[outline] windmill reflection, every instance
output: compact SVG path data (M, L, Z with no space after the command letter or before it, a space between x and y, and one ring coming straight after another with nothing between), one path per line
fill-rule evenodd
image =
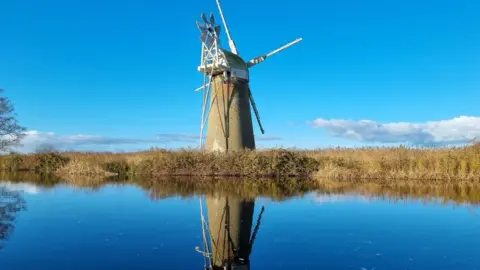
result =
M234 196L207 196L206 201L208 216L208 223L201 208L201 212L204 234L204 250L200 251L205 257L205 269L210 269L214 270L219 269L230 269L245 270L250 269L250 262L249 258L252 251L255 238L259 228L262 215L264 211L264 207L262 206L255 228L252 230L255 201L252 199L244 199Z

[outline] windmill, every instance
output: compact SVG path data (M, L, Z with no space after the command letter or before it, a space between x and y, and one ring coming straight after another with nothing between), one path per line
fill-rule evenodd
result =
M201 34L202 45L201 62L197 69L204 74L203 85L194 91L203 91L203 100L200 139L200 148L209 151L215 151L224 152L245 149L255 149L255 144L250 105L252 107L261 132L265 134L249 84L249 69L262 62L269 57L301 41L301 37L275 50L252 59L247 62L241 57L228 28L219 0L216 1L228 40L230 51L222 48L220 40L221 27L216 23L212 12L208 20L204 12L201 15L203 22L196 21ZM207 137L205 143L203 139L205 126L207 126Z

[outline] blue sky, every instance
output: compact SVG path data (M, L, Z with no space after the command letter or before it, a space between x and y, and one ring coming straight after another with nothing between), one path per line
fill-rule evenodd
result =
M309 148L333 145L347 146L404 142L418 144L426 143L461 142L480 134L480 30L480 2L472 0L456 1L414 1L352 0L330 1L299 0L281 3L271 0L243 0L240 6L237 1L222 0L222 5L233 36L242 55L249 59L267 52L298 37L303 37L303 41L251 69L251 86L267 135L281 139L257 141L259 145ZM201 46L195 20L200 20L200 13L213 11L220 23L220 17L214 0L190 1L109 1L5 0L0 3L0 85L16 107L20 122L31 130L25 144L31 146L42 142L57 143L62 147L78 148L139 149L151 145L175 147L195 144L194 137L199 134L201 113L201 94L192 91L203 83L203 76L196 69L200 61ZM167 134L158 142L157 134ZM96 145L89 144L89 140L97 141ZM184 136L174 141L175 135ZM225 34L222 43L227 44Z

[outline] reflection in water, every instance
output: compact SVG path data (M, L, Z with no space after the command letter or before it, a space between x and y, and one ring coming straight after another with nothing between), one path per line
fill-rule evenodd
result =
M253 199L260 197L264 197L275 200L283 200L295 197L302 197L312 192L323 194L355 194L373 198L379 198L395 202L401 200L418 199L428 202L438 202L459 204L480 205L480 185L470 184L418 184L406 181L398 181L390 185L385 185L336 181L319 181L300 179L220 179L181 177L137 177L133 179L103 178L94 178L87 176L70 176L66 178L22 173L11 175L2 175L1 179L9 179L13 182L34 184L46 188L52 188L58 185L69 184L76 188L85 188L95 191L100 190L106 185L134 185L142 188L153 201L178 196L184 198L200 195L210 195L221 194Z
M15 237L11 237L0 253L0 269L164 269L200 269L204 257L193 250L193 245L204 246L196 250L206 254L205 269L251 269L250 265L259 269L392 269L392 265L399 269L475 269L478 265L480 219L467 211L469 207L478 212L480 208L462 206L460 211L452 211L451 207L423 206L417 200L448 202L448 206L461 204L476 205L480 203L480 187L472 185L414 185L398 182L390 186L369 184L357 185L345 182L312 182L292 179L282 180L207 179L175 178L95 179L87 177L71 177L67 179L30 176L16 178L3 177L12 181L3 185L0 198L0 210L1 241L11 234L13 217L17 218ZM19 189L36 195L24 195L31 208L20 217L18 213L25 206ZM267 204L266 212L267 220L261 220L263 211L262 203ZM390 202L407 201L405 208ZM201 235L205 228L205 241L203 245ZM34 183L40 190L24 183ZM198 197L202 197L199 214ZM28 260L21 255L29 253ZM147 198L161 201L153 203ZM201 222L198 216L205 216ZM287 201L276 203L278 199Z
M445 205L452 203L458 205L480 205L480 186L476 185L437 185L433 184L431 185L425 184L419 185L406 182L399 182L394 185L389 186L373 184L364 184L346 183L330 181L330 182L319 183L316 192L320 194L361 195L366 198L377 199L382 199L394 202L413 200L421 200L426 203L441 203Z
M21 194L18 190L11 188L11 185L2 185L0 188L0 249L2 249L6 240L8 239L9 235L13 232L14 228L14 223L16 216L17 212L21 211L26 209L26 203Z
M303 196L315 189L315 183L312 181L293 179L274 180L268 179L209 179L185 178L149 179L143 178L134 180L134 184L143 188L152 200L162 199L179 196L184 198L199 195L213 196L219 194L237 196L235 197L254 199L260 197L266 197L275 200L284 200L296 196Z
M254 202L242 200L238 198L232 197L215 198L209 197L207 202L212 250L212 263L214 267L232 269L236 265L240 266L244 269L248 269L249 264L250 246L250 233L252 225Z
M208 224L204 222L204 255L206 258L205 265L205 269L230 269L245 270L250 269L250 262L249 258L264 209L261 210L257 224L252 233L252 226L255 202L251 199L245 199L235 196L207 196L206 201L208 212ZM201 209L202 216L202 220L205 221L203 214L203 209Z

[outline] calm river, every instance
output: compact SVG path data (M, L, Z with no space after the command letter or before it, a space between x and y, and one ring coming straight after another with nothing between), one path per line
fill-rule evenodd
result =
M480 270L480 218L479 197L474 194L465 195L460 191L436 191L438 196L420 195L409 196L408 191L356 190L313 190L297 194L290 192L285 196L261 195L244 196L238 189L234 192L205 187L198 191L191 187L186 191L179 186L141 187L132 183L106 183L93 187L81 187L58 183L43 185L21 181L4 181L0 182L0 269L190 269L205 269L205 263L220 266L224 263L236 262L238 269L266 269L353 269L357 270L428 269ZM201 252L205 251L202 224L208 244L206 249L213 254L207 261ZM453 202L444 197L440 194L450 194ZM201 212L208 223L202 223ZM455 194L462 198L455 201Z

